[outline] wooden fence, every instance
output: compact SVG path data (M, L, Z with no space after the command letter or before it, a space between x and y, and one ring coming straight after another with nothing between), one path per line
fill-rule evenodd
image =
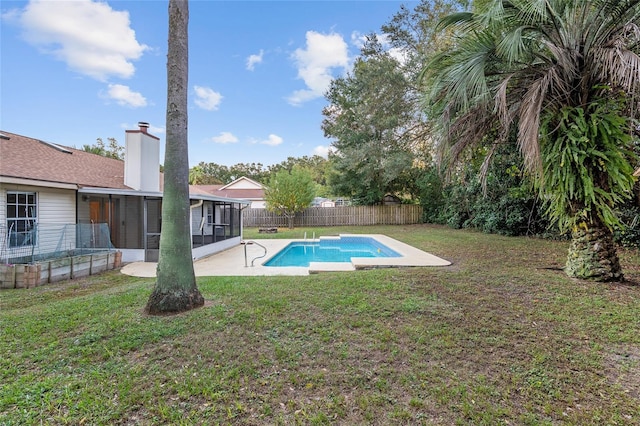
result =
M317 207L309 208L297 214L294 221L294 226L303 227L328 226L390 225L414 224L422 222L422 207L418 205L390 205L385 206L365 206L331 207L327 208ZM243 211L243 226L248 227L285 227L289 225L286 217L269 211L265 209L256 209L248 208Z

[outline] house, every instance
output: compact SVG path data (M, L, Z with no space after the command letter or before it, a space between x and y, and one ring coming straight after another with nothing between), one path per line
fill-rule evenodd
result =
M311 207L316 207L327 208L336 207L336 203L333 201L329 199L321 197L315 197L311 204Z
M239 199L250 201L250 208L265 208L266 204L264 187L262 184L243 176L226 185L194 185L193 187L205 194L213 195L219 197Z
M24 258L25 254L44 256L61 251L88 248L115 248L122 252L122 262L157 261L162 220L162 190L163 176L159 170L159 138L148 133L148 124L140 122L138 129L125 131L125 161L111 159L72 148L0 130L0 263L11 263L12 259ZM190 192L191 235L194 260L229 248L240 243L242 234L242 211L250 202L225 196L210 195L194 188Z
M383 205L398 205L402 204L402 200L398 197L392 194L388 194L383 197Z

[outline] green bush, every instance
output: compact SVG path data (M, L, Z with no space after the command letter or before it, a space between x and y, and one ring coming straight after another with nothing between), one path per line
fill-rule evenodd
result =
M620 210L619 215L620 221L622 222L622 226L617 227L614 232L614 238L616 242L626 247L640 248L640 206L634 204L630 202Z
M483 232L514 236L519 235L540 235L548 232L549 222L543 218L542 208L530 183L523 175L519 166L519 156L513 147L503 147L495 156L494 161L488 172L485 190L479 177L479 166L472 161L458 176L456 180L445 185L434 171L424 174L418 183L421 190L421 200L425 221L431 223L445 224L453 228L468 228L477 229Z

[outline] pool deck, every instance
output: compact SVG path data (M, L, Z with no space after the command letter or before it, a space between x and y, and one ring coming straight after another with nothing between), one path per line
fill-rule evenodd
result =
M251 267L252 259L262 255L264 250L256 244L243 244L213 255L194 261L194 269L196 276L245 276L290 275L299 276L322 272L339 271L353 271L359 269L366 269L390 267L412 267L449 266L450 262L384 235L376 234L353 234L357 236L372 237L402 255L402 257L388 257L352 258L352 262L312 262L309 267L264 267L264 263L290 243L296 241L305 241L297 239L261 239L253 241L267 248L267 256L256 259ZM153 262L133 262L125 265L121 270L122 274L141 277L155 277L157 264ZM245 246L247 255L245 264ZM349 236L344 233L340 236Z

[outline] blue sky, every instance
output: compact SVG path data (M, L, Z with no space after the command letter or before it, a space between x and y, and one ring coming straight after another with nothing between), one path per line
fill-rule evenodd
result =
M405 4L413 8L416 1L236 1L192 0L190 4L189 41L190 46L189 97L189 163L212 162L229 166L238 163L276 164L291 156L325 155L331 141L321 131L322 109L326 104L323 94L332 78L344 75L350 68L365 34L376 32ZM80 147L113 137L123 144L125 129L136 129L139 121L150 122L150 131L164 142L166 95L167 1L3 0L0 4L2 19L0 37L0 129L68 146Z

